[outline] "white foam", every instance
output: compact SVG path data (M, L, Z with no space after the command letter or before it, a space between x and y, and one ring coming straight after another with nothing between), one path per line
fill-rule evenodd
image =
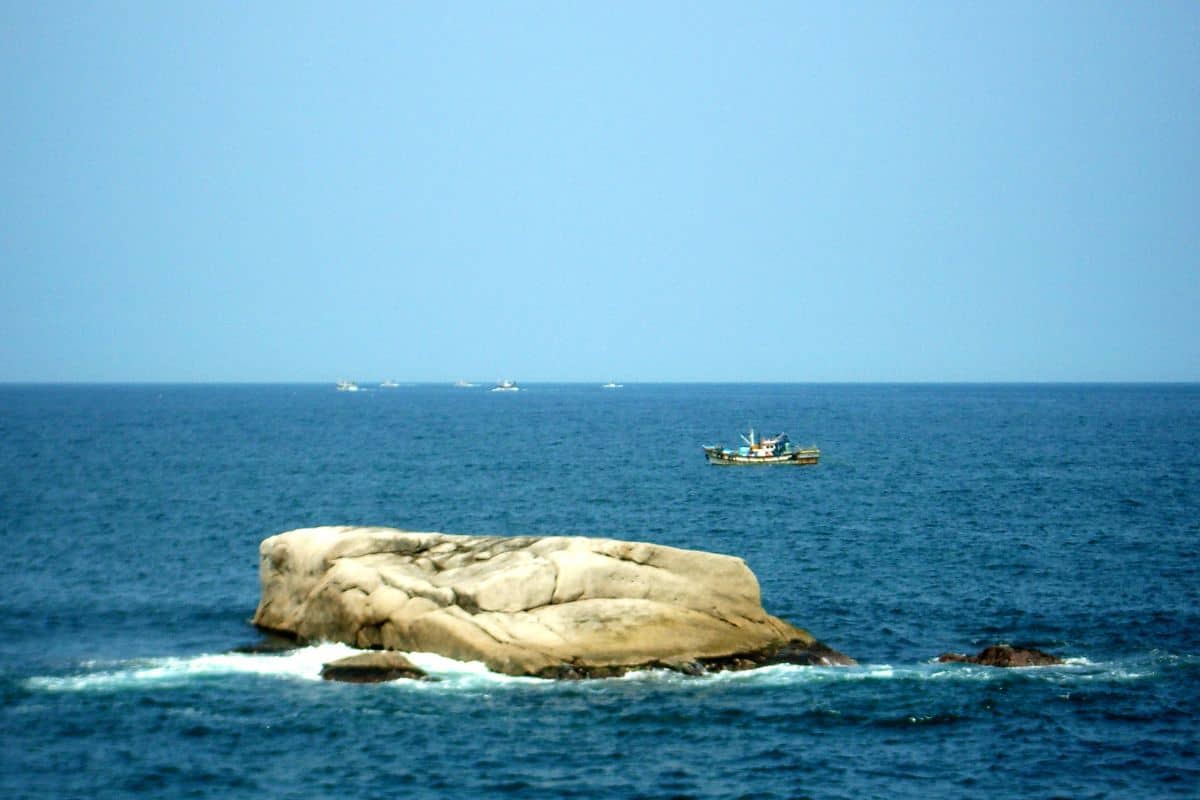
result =
M55 692L88 691L111 691L132 688L170 688L186 685L198 679L231 675L250 675L287 680L319 681L322 665L335 660L364 652L341 644L322 644L275 654L229 653L143 659L112 663L82 662L80 674L61 676L41 676L28 679L25 684L30 689ZM889 679L895 672L890 666L844 667L809 667L783 664L736 672L722 672L696 677L661 669L633 671L616 680L627 682L697 686L718 684L781 685L844 680ZM413 664L426 672L434 681L396 681L391 686L416 690L488 690L523 687L548 687L578 684L506 675L490 671L483 663L457 661L434 653L414 652L404 654Z
M911 665L870 664L847 667L823 667L780 664L750 670L721 672L695 677L660 669L635 671L615 680L630 683L696 687L719 685L788 686L842 682L910 680L963 681L992 681L1014 674L1061 684L1113 680L1137 680L1153 675L1153 670L1135 669L1124 663L1097 664L1085 658L1070 658L1064 665L1010 670L963 664L942 664L935 661ZM84 662L78 675L32 677L25 682L29 689L54 692L119 690L127 688L172 688L213 676L250 675L284 680L319 681L323 664L363 652L342 644L322 644L275 654L229 653L143 659L105 664ZM426 672L434 681L397 681L390 685L406 690L431 691L470 691L525 687L550 687L574 684L524 677L515 677L489 671L482 662L462 662L426 651L405 654L413 664Z
M140 686L171 687L186 684L199 677L243 674L269 676L288 679L319 680L323 663L357 653L355 649L339 644L324 644L294 650L282 655L233 653L205 654L195 656L141 659L104 667L78 675L54 677L32 677L25 683L29 688L53 691L115 690ZM85 669L94 669L100 665L90 662L84 664Z
M536 678L510 676L490 671L482 662L474 661L468 662L458 661L437 654L425 652L413 652L404 654L413 665L425 671L435 681L429 682L398 681L392 684L399 687L425 690L434 689L457 689L497 688L506 686L543 685L549 682Z
M175 688L206 677L233 675L250 675L287 680L320 681L322 666L332 661L365 652L342 644L322 644L288 651L282 654L257 654L229 653L143 659L112 663L85 662L81 664L82 674L32 677L24 683L29 689L54 692L91 691L112 691L133 688ZM492 672L481 662L462 662L431 653L416 652L405 654L411 662L437 680L432 682L398 681L391 685L422 689L441 688L466 689L552 683L534 678L514 677Z

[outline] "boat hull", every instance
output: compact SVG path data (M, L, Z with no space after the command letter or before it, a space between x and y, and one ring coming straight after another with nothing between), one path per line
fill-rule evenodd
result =
M820 452L818 448L805 448L777 455L765 456L751 456L705 447L705 453L709 463L718 465L731 466L775 465L779 464L798 465L814 465L819 462Z

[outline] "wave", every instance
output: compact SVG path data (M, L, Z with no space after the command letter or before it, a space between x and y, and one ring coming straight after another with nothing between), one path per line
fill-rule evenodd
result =
M300 681L320 682L322 666L332 661L365 652L345 645L327 643L277 653L263 654L227 653L139 659L122 662L83 662L76 673L68 675L30 677L24 683L27 689L53 692L108 691L132 688L172 688L215 677L252 676ZM469 688L476 685L543 684L548 682L533 678L519 678L491 672L481 662L461 662L431 653L405 653L414 664L436 678L438 682L398 681L394 685L420 688L438 686Z
M324 644L289 651L284 655L228 653L140 659L121 662L84 662L80 665L82 672L72 675L31 677L25 683L28 688L52 691L79 691L119 689L138 686L156 686L169 687L189 683L198 678L232 675L258 675L292 679L319 680L322 664L359 652L341 644Z
M880 681L979 681L1031 680L1065 684L1132 681L1155 677L1164 667L1193 659L1158 653L1137 661L1093 662L1085 658L1069 658L1064 665L1010 669L932 662L905 665L871 664L848 667L820 667L779 664L738 672L722 672L696 677L665 670L632 671L623 677L578 683L509 676L490 671L482 662L462 662L432 653L415 652L404 654L436 681L397 681L388 685L416 691L448 691L516 687L548 687L652 684L656 686L762 686L771 687ZM29 677L23 684L31 691L62 692L116 691L133 688L172 688L219 677L252 676L297 681L321 681L321 667L331 661L364 652L342 644L321 644L274 654L227 653L141 659L113 662L83 662L73 674Z

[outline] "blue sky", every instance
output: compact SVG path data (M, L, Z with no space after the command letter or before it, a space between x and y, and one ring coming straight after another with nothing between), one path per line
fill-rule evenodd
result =
M587 381L985 381L1200 380L1200 5L1193 3L352 3L43 3L0 5L0 381L277 381L497 379Z

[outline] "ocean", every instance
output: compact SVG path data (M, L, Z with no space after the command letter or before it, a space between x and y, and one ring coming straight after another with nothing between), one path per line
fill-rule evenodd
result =
M340 393L331 385L0 385L0 796L7 798L957 798L981 792L1068 798L1200 797L1200 385L637 385L532 384L513 394L426 384ZM732 554L745 559L760 581L764 607L861 662L851 669L781 666L701 677L646 671L607 681L557 682L510 678L425 653L412 658L442 680L357 686L320 681L319 666L350 649L327 643L280 654L232 652L260 638L248 622L259 599L257 549L262 538L290 529L326 524L366 524L470 534L574 534L615 537ZM819 466L730 468L707 465L701 444L734 444L749 427L823 449ZM997 642L1031 645L1064 657L1063 666L1008 670L936 662L942 651L973 652Z

